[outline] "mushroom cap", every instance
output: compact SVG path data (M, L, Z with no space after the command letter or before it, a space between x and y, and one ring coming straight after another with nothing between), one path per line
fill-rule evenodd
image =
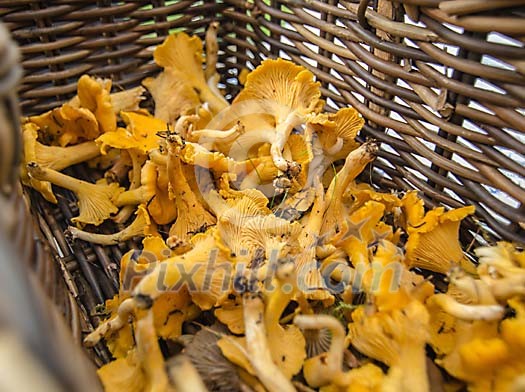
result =
M160 338L169 339L174 339L180 336L182 332L182 325L186 318L191 302L191 298L186 288L183 288L176 292L170 292L160 295L154 302L152 307L153 311L154 323L157 334Z
M21 180L23 184L31 187L36 190L48 201L55 204L58 202L53 192L51 183L47 181L41 181L30 177L26 167L29 162L37 162L38 160L36 151L38 142L37 140L39 127L35 124L30 122L22 124L23 147L24 155L23 157L24 161L21 167Z
M122 192L122 188L116 183L107 184L105 180L101 180L95 185L91 184L90 190L77 195L78 199L79 215L70 220L74 223L99 225L105 220L118 211L118 209L113 202L118 196Z
M142 392L146 387L146 383L145 376L140 366L135 350L133 350L124 358L119 358L103 366L96 371L104 387L104 391L113 392L127 391L134 392Z
M273 361L279 368L286 378L290 379L301 370L303 363L306 358L306 354L305 347L306 343L303 335L298 327L294 325L287 325L282 327L279 333L268 335L270 349Z
M98 121L93 113L87 109L74 107L68 104L64 104L60 107L49 111L41 115L29 117L29 121L37 125L41 130L45 131L46 135L51 139L52 144L57 144L61 146L65 146L71 144L75 144L82 141L90 140L94 140L100 133Z
M244 101L251 100L255 100L266 106L267 112L273 114L278 122L283 122L288 115L293 111L295 111L302 115L318 111L317 105L320 99L320 82L314 82L314 75L305 68L287 60L279 59L266 59L258 67L247 76L245 87L237 96L234 101L234 104Z
M409 235L406 247L406 262L411 267L418 267L444 274L448 272L453 265L461 263L464 257L458 237L459 227L462 219L474 212L474 206L468 206L445 212L443 207L437 208L428 212L419 226L412 226L407 229Z
M404 224L404 228L408 230L408 227L418 227L422 222L425 215L424 205L424 201L418 195L417 191L409 191L405 194L401 200L401 205L403 212L403 216L405 220Z
M166 122L156 118L146 113L138 112L121 112L121 116L123 120L127 125L126 129L120 127L114 131L107 132L98 137L96 141L101 144L101 149L104 153L110 147L121 149L129 149L133 148L144 153L147 153L152 150L158 148L160 139L157 133L161 131L165 131L167 128Z
M242 304L236 303L236 301L231 300L227 300L219 307L215 309L214 314L221 323L225 324L232 333L237 334L244 334L244 326L243 311Z
M180 115L185 114L197 107L200 103L199 97L195 90L181 79L179 74L168 68L163 72L161 72L156 78L148 77L141 82L148 90L152 96L155 103L155 110L154 117L169 124L173 124Z
M228 104L215 86L208 85L202 66L204 59L202 46L202 42L199 37L195 36L190 37L185 32L178 32L168 36L161 45L157 46L154 51L154 59L156 63L170 73L170 85L174 85L175 78L187 85L198 93L201 102L208 102L214 112L218 112L228 106ZM186 97L192 96L187 88L184 88L183 92Z
M412 301L408 305L389 312L379 312L368 316L363 305L352 313L353 322L348 325L349 330L348 337L352 345L361 352L390 366L398 364L401 353L405 346L419 346L423 347L428 339L428 331L429 315L427 309L418 301Z
M342 139L342 146L331 157L332 161L345 158L350 152L358 147L359 143L354 140L364 124L364 119L356 109L349 107L338 109L337 113L325 113L319 114L310 119L308 123L312 125L318 136L324 151L329 151L337 143L337 139Z
M197 36L188 36L185 32L171 34L167 37L162 44L157 46L154 51L154 59L157 65L161 67L170 69L172 72L177 73L177 77L189 80L192 85L206 85L202 65L204 61L201 39Z
M401 201L394 193L380 192L376 191L373 187L368 184L364 183L357 184L353 183L345 194L345 198L351 197L350 211L353 211L364 205L366 202L372 200L381 203L385 206L385 212L390 212L397 207L401 207Z
M82 75L78 82L77 94L80 102L80 106L89 110L94 114L99 124L101 134L102 133L115 131L117 127L117 117L113 108L110 94L111 88L111 79L105 79L93 78L87 75Z

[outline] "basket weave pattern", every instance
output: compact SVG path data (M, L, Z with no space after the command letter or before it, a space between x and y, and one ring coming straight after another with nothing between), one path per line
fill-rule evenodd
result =
M128 88L139 84L143 78L159 71L152 61L152 47L162 42L171 31L185 31L202 36L208 24L215 20L220 22L219 40L220 44L219 70L227 99L235 96L240 87L236 78L243 68L252 69L266 57L285 57L310 69L322 84L322 92L332 109L352 105L367 119L361 138L373 137L383 143L379 156L368 173L373 184L382 189L419 189L429 207L439 205L457 207L467 204L475 204L477 219L468 221L461 237L466 245L476 233L483 233L487 238L523 241L525 216L524 164L525 160L525 63L523 1L410 0L388 1L311 0L135 1L73 1L0 1L2 19L20 45L25 73L19 95L24 114L32 114L57 106L75 94L77 78L85 73L111 78L117 88ZM98 322L94 307L116 292L118 285L118 262L123 252L134 244L108 247L88 244L68 244L62 233L69 219L77 213L75 199L67 191L58 194L58 206L52 206L33 195L33 211L66 276L69 291L77 298L81 307L82 329ZM97 356L104 361L109 358L102 348L97 348Z

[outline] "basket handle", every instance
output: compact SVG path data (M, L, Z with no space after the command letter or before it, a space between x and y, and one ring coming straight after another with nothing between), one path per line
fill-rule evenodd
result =
M19 64L19 50L15 43L12 41L8 32L4 25L0 25L0 193L7 197L13 192L13 187L18 178L18 166L21 156L21 144L19 128L20 124L20 114L16 91L20 79L22 75L22 69Z

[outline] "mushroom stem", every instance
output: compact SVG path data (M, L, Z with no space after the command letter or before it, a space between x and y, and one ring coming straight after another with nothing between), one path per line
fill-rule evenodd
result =
M179 355L168 361L167 365L170 378L175 387L176 391L181 392L206 392L208 391L204 383L199 374L188 358L184 355Z
M183 115L179 117L174 126L174 133L185 139L186 139L191 126L199 120L199 116L197 115Z
M153 195L149 195L149 193L146 193L144 189L141 186L140 188L129 190L121 193L118 197L115 203L118 207L135 205L147 202Z
M167 166L168 162L168 155L166 154L160 153L162 152L158 149L154 150L149 151L149 157L152 162L160 166Z
M142 86L137 86L137 87L125 90L110 94L112 107L115 114L119 115L121 111L135 111L139 109L139 103L144 99L145 99L142 95L145 90Z
M493 320L500 320L504 315L504 307L497 305L468 305L459 303L449 295L443 294L434 294L429 300L434 302L446 312L455 317L462 320L484 320L488 321Z
M294 263L288 263L278 267L276 273L277 283L275 289L270 293L265 313L265 324L268 331L268 335L271 336L278 333L276 329L280 328L279 320L288 303L292 300L296 291L295 273L293 273Z
M269 347L265 327L265 323L263 322L264 304L261 297L255 293L246 293L243 297L244 320L246 335L246 344L250 362L255 370L257 376L268 391L273 392L281 391L288 392L296 391L291 383L274 363L272 357Z
M38 143L35 149L36 157L41 165L59 171L71 166L94 158L100 155L100 149L95 142L86 142L80 144L67 147L45 146Z
M295 112L291 112L286 118L283 122L277 124L275 132L275 139L272 145L270 150L273 161L276 167L280 170L284 172L288 171L290 167L290 163L283 157L282 152L290 134L294 127L298 125L302 122L303 118Z
M150 224L147 213L144 207L139 207L138 215L132 223L124 229L114 234L102 234L86 232L75 227L69 226L66 232L69 235L74 239L79 239L85 241L102 245L115 245L137 236L144 236L144 229Z
M471 276L467 275L459 268L454 268L451 272L449 278L450 283L449 286L449 295L451 290L461 293L461 296L467 296L468 300L463 301L463 302L487 305L496 305L497 303L487 283L479 279L475 279ZM457 298L457 296L452 294L452 297Z
M133 190L139 188L141 183L141 161L137 152L133 149L127 151L132 163L132 175L129 190ZM135 205L125 205L113 219L117 224L125 223L133 213L135 209Z
M355 150L352 151L347 157L344 165L333 180L327 192L326 199L330 201L334 200L338 201L341 200L342 194L347 188L349 183L355 179L360 174L367 164L371 162L375 157L378 148L377 142L371 141L365 143Z
M198 141L200 144L205 143L208 141L213 141L228 142L233 141L236 137L244 132L244 127L240 121L231 128L227 130L203 129L189 131L189 139Z
M399 360L397 364L390 367L389 371L384 383L384 391L429 391L428 378L426 367L426 355L424 345L414 344L406 344L399 354Z
M138 179L142 185L140 187L123 192L118 197L115 203L117 206L134 205L143 203L147 203L155 196L156 188L157 169L152 161L147 161L141 169L134 164L134 183L134 187ZM137 170L140 177L135 177Z
M208 81L207 89L201 90L200 97L202 102L207 102L212 110L217 113L226 108L229 104L223 96L217 87L218 75L213 75Z
M326 204L326 208L322 228L319 234L327 241L335 241L345 234L346 230L344 229L346 208L342 201L343 195L350 183L363 171L367 164L373 160L377 151L378 147L377 143L371 141L365 143L358 148L352 151L347 157L343 166L332 180L325 196Z
M517 276L494 280L493 282L488 281L488 283L493 294L496 298L501 301L505 301L515 296L521 296L525 295L525 275Z
M219 22L215 21L209 24L205 37L206 51L206 67L204 73L206 80L209 80L216 72L216 68L218 57L218 50L217 33L219 26Z
M95 330L85 337L84 344L88 347L92 347L96 345L101 339L109 334L119 330L123 327L128 323L129 316L135 311L135 300L132 298L128 298L122 302L119 306L117 310L117 314L114 318L107 320L99 325Z
M335 143L329 148L325 151L326 154L330 156L332 156L338 153L342 148L344 143L344 139L337 137L337 139ZM325 158L325 160L329 161L329 160Z
M158 339L154 325L153 312L151 308L145 316L137 320L135 336L138 356L143 370L149 382L149 386L148 390L152 392L160 392L167 391L169 386L168 376L165 367L164 359L158 343Z
M69 190L76 193L80 193L85 191L86 187L93 186L97 186L94 184L88 183L73 177L66 175L55 170L43 167L35 162L30 162L27 166L28 171L31 177L41 181L48 181L55 185Z
M124 180L128 174L130 167L130 162L132 165L132 161L129 158L130 155L127 150L121 150L119 159L105 172L104 176L108 182L120 182Z

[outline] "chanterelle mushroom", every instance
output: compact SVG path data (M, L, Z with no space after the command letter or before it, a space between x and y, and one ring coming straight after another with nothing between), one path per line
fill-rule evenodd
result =
M390 366L388 374L383 385L393 391L410 391L414 390L423 391L429 390L426 368L425 345L428 340L428 329L429 315L424 306L419 301L412 301L406 307L394 310L388 313L380 312L368 316L363 306L352 314L353 322L349 324L349 339L352 345L365 354Z
M118 232L113 234L100 234L87 232L71 226L67 228L67 233L74 239L79 239L93 243L104 245L114 245L137 236L142 237L148 233L148 230L151 223L148 213L144 205L139 205L137 212L137 216L129 226Z
M181 32L172 34L160 45L155 49L154 54L155 62L176 79L182 80L196 91L198 92L201 102L207 102L214 112L218 112L228 106L227 102L221 95L209 88L209 87L202 68L203 58L202 41L196 36L190 37L186 34Z
M100 153L98 146L91 141L68 147L48 146L41 143L37 140L38 136L38 125L31 123L25 123L22 128L22 132L24 145L24 161L21 170L21 179L24 184L32 187L38 191L49 201L53 203L57 203L56 197L53 193L49 182L41 181L29 177L27 172L26 165L30 162L37 162L41 167L45 167L59 171L71 166L91 159L97 157Z
M29 176L40 181L46 181L74 192L78 198L79 216L72 218L72 222L82 224L89 224L98 225L118 211L115 203L119 195L124 190L115 183L108 184L103 180L96 184L89 183L66 175L48 168L43 168L34 162L30 162L27 166Z
M314 77L312 73L304 68L282 59L273 60L269 59L264 61L257 69L248 75L245 87L234 100L234 105L245 101L254 101L263 107L265 113L272 115L275 120L275 133L272 139L271 153L275 166L284 172L288 171L293 163L287 161L282 155L282 151L293 128L304 122L308 115L319 112L320 84L314 81Z
M307 124L307 128L311 127L317 136L319 144L318 151L314 148L317 153L314 159L313 165L313 172L311 179L317 176L321 177L330 164L340 159L344 159L348 154L360 145L354 140L358 133L364 125L364 120L354 108L344 108L333 114L320 114L314 117Z
M407 229L409 236L406 246L407 254L406 261L410 267L418 267L445 274L449 271L452 266L459 265L471 272L475 269L468 260L464 260L464 256L459 241L458 236L459 226L462 219L474 212L474 206L469 206L445 212L443 207L437 208L428 212L418 226L409 226Z
M87 141L95 139L100 134L99 125L95 116L92 112L85 108L81 108L74 107L68 104L66 104L38 116L33 116L29 117L29 121L38 125L40 129L44 130L48 139L50 139L50 144L65 146L83 141Z
M110 79L95 79L87 75L84 75L79 78L77 92L80 104L80 106L89 110L94 114L98 121L101 133L116 131L117 125L117 117L113 109L110 93L112 83Z

